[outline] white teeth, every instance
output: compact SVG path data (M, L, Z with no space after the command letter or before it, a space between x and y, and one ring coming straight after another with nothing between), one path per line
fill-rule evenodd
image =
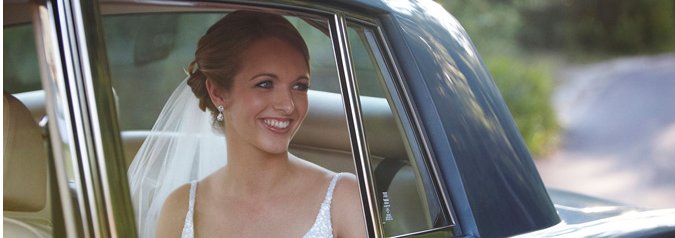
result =
M264 122L266 124L269 126L281 129L284 129L288 127L290 123L289 121L281 121L270 119L265 119Z

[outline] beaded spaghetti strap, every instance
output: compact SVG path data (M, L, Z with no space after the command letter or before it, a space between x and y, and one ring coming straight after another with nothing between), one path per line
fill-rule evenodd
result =
M337 182L341 174L339 173L333 177L327 190L326 195L322 203L318 214L313 225L307 233L302 238L333 238L333 231L331 217L331 204L334 190Z
M194 207L196 192L197 185L197 181L196 180L191 182L191 185L189 193L189 199L188 210L185 219L184 226L182 231L181 238L194 238L194 225L193 221L194 217Z

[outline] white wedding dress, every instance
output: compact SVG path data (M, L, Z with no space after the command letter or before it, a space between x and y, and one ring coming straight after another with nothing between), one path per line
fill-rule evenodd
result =
M212 125L213 120L210 113L202 111L198 108L198 101L187 84L187 79L181 82L166 103L150 133L136 155L129 168L128 175L132 201L135 211L136 224L139 232L139 237L146 238L154 238L156 234L155 230L160 211L168 195L182 185L194 181L199 181L227 164L227 148L224 134L214 129ZM334 187L339 175L338 173L333 179L327 191L319 213L314 224L304 237L332 237L332 226L330 216L330 206ZM193 226L192 222L195 191L191 191L190 200L190 208L187 214L183 237L193 237ZM196 190L196 183L190 190Z
M333 238L333 231L331 219L331 205L334 188L341 174L337 173L332 179L328 188L324 199L322 203L318 214L313 225L303 237L306 238ZM194 222L193 224L194 213L195 197L198 181L192 181L189 193L189 199L188 210L186 215L181 237L184 238L194 238Z
M200 180L227 164L227 152L225 136L222 132L215 130L212 125L213 120L210 112L201 111L198 106L199 102L187 84L187 79L181 82L165 104L154 126L136 155L129 168L128 174L132 201L135 211L136 223L140 238L154 238L159 214L164 203L169 194L182 185L196 180Z

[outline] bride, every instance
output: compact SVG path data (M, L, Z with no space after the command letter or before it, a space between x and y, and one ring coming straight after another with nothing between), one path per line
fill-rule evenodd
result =
M284 18L275 14L247 11L238 11L229 14L213 25L199 41L193 62L188 68L188 78L178 87L165 106L152 132L139 151L129 170L130 185L141 237L365 237L365 228L356 178L353 174L336 173L291 155L288 151L289 144L306 116L308 108L307 91L310 85L309 56L305 43L295 28Z

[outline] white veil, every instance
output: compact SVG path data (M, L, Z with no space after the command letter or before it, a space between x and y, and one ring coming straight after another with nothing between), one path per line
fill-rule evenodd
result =
M136 222L140 237L155 237L155 231L159 214L165 200L170 193L180 186L194 180L199 180L225 165L227 161L227 154L225 138L223 132L217 132L212 125L212 117L209 111L201 111L198 106L199 102L184 79L172 94L162 110L152 130L143 143L130 166L128 174L133 205L134 205Z

